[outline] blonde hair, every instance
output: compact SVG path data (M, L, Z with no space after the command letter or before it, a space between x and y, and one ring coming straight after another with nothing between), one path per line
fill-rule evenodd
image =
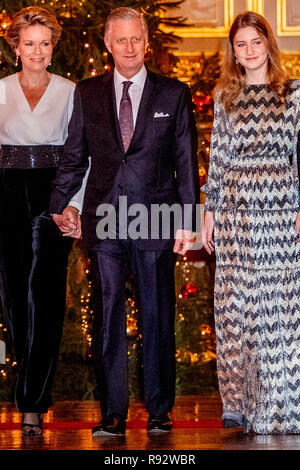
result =
M236 63L234 51L234 39L238 30L247 26L254 27L259 35L263 37L266 41L268 53L267 72L267 83L276 93L281 102L285 101L289 85L289 80L281 64L280 57L280 52L275 37L269 24L263 16L251 11L247 11L238 15L235 19L230 29L223 65L222 64L221 76L216 86L215 91L219 96L227 112L231 112L233 108L232 104L246 83L245 69L240 63Z
M111 11L107 19L105 26L105 30L104 37L105 43L109 43L109 35L110 37L112 23L115 21L128 21L136 19L140 19L143 32L147 41L148 39L148 27L143 15L139 12L131 8L127 7L120 7Z
M20 40L20 33L22 29L31 26L38 25L42 25L46 27L51 31L52 37L52 43L54 47L59 41L61 35L62 29L57 20L55 16L47 10L48 9L32 6L22 9L13 16L12 21L7 30L5 38L12 49L14 50L18 47Z

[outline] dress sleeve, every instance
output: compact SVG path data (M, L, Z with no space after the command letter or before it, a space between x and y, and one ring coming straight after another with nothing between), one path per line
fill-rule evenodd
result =
M206 184L200 190L206 193L205 207L205 211L209 211L214 212L217 206L219 201L220 187L221 181L222 165L228 145L229 134L228 129L226 124L227 116L223 106L217 96L216 98L214 108L214 116L213 127L211 136L210 153L209 162L208 179Z
M296 145L295 144L296 151L297 171L298 180L299 186L299 195L300 193L300 84L297 89L295 94L296 102L296 110L295 125Z

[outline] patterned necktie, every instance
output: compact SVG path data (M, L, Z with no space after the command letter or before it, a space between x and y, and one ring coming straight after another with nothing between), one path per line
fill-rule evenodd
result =
M125 152L127 152L129 146L134 132L133 116L131 100L129 94L129 87L134 82L128 81L123 81L123 92L120 104L119 117L119 123Z

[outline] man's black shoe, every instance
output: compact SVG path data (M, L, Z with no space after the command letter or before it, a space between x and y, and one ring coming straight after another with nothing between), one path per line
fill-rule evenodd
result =
M167 414L151 415L150 413L147 425L147 430L150 431L170 431L172 428L172 421L169 415Z
M98 425L92 429L92 433L93 437L108 435L117 435L115 436L125 435L126 424L126 420L114 414L112 415L106 415L102 417Z

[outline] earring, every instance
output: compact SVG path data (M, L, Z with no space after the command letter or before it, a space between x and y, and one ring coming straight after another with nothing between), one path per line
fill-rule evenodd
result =
M239 61L236 57L235 62L237 64L239 64Z
M16 55L15 63L15 67L18 67L19 61L19 55Z

